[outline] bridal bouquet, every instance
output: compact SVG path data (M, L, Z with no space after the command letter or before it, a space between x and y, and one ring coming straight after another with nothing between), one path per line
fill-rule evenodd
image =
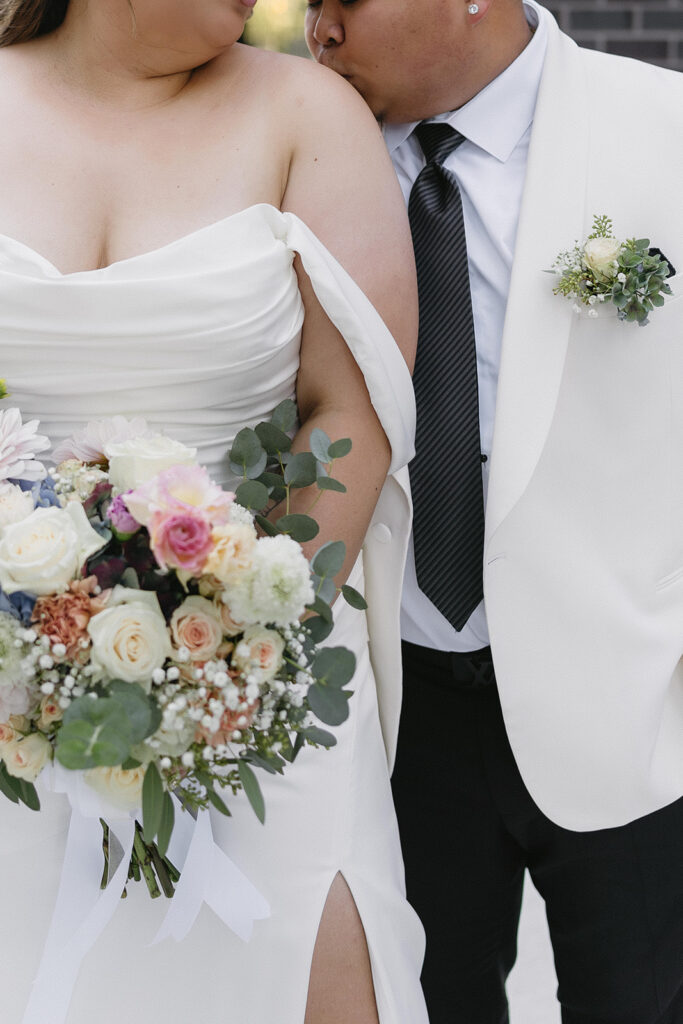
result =
M332 463L351 448L348 440L332 443L322 431L313 431L311 451L292 454L289 434L297 417L292 401L279 405L271 421L237 435L231 453L232 469L243 479L235 497L213 483L192 450L164 436L152 436L143 421L97 421L53 452L57 468L48 474L37 457L51 446L34 421L24 424L17 409L0 411L0 790L9 799L39 810L35 781L46 767L75 774L111 805L138 817L128 878L145 877L151 894L172 896L179 873L166 857L174 825L174 802L196 815L210 806L229 815L224 796L242 789L262 822L266 811L254 767L280 774L306 743L330 748L336 738L317 724L339 725L347 716L355 656L345 648L317 647L332 629L331 601L338 592L333 580L345 557L343 542L324 544L309 565L298 542L313 538L319 528L311 515L290 513L291 490L316 484L318 499L326 489L344 490L330 474ZM364 608L362 596L345 586L346 600ZM105 886L108 873L108 830L104 822ZM283 504L283 514L273 521L272 512Z

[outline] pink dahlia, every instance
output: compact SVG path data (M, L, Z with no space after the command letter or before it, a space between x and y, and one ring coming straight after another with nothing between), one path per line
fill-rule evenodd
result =
M35 456L51 447L48 438L36 432L40 422L36 419L23 423L18 409L10 408L0 412L0 481L8 479L39 481L44 479L47 473L42 463L36 460Z

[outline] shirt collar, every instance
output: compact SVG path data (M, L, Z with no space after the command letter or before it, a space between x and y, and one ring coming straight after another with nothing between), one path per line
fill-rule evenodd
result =
M532 123L541 79L547 46L549 13L532 0L524 0L525 13L530 26L535 29L532 39L516 60L495 79L460 109L433 117L428 120L448 123L470 141L503 163L508 159ZM388 124L383 126L384 139L391 154L407 139L419 122L405 124Z

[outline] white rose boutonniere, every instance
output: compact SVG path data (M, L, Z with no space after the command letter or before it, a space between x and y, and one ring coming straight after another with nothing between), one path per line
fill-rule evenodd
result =
M553 292L574 300L574 310L580 313L582 305L588 307L588 317L598 317L596 305L608 302L614 305L619 319L645 326L653 309L663 306L667 295L673 294L666 279L676 273L660 251L650 248L650 240L632 238L622 242L613 235L612 220L605 216L595 216L591 233L586 241L559 255L552 266L551 272L560 275L560 280Z

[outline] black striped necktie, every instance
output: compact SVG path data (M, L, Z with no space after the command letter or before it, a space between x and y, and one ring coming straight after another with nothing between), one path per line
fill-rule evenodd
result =
M414 501L414 541L417 576L419 587L456 629L460 631L483 596L484 511L479 424L476 352L464 223L460 191L454 176L441 165L465 138L446 123L422 123L414 129L427 161L412 188L409 203L409 215L416 259L420 308L418 348L414 377L417 407L416 457L409 467Z

